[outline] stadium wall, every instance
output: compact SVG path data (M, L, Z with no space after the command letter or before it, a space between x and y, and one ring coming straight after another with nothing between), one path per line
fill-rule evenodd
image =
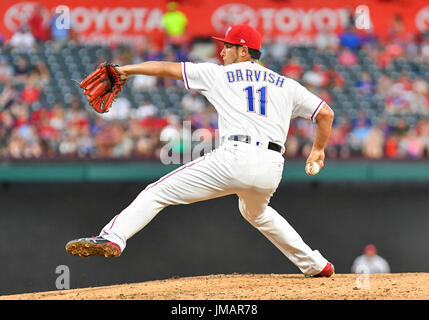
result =
M6 161L0 162L0 182L6 183L13 182L97 182L101 181L120 182L135 182L147 180L155 180L179 167L181 165L164 165L158 161L153 162L141 161L124 161L118 160L106 163L101 160L96 162L90 161L74 161L70 162L56 161L49 162L43 161L38 162L18 161L10 162ZM429 162L425 160L405 161L401 160L381 161L355 160L339 161L328 159L325 164L325 168L316 176L309 178L304 171L305 159L295 160L286 160L282 182L303 181L307 182L318 181L373 181L377 182L390 181L429 181Z
M236 196L230 196L184 206L169 207L157 215L154 220L130 240L122 256L114 259L105 259L101 257L79 258L67 254L63 248L69 240L80 237L96 235L110 219L128 205L149 182L98 182L80 183L51 182L39 183L8 182L0 185L0 199L1 207L0 294L56 290L57 266L67 266L70 272L70 287L75 288L137 282L188 276L223 273L299 273L298 269L290 262L266 239L241 217ZM421 244L428 243L429 218L428 207L429 182L378 183L374 182L321 181L313 183L292 182L281 185L271 201L271 205L283 215L313 249L317 249L335 264L338 273L348 273L354 258L359 255L366 244L375 243L381 255L387 259L393 272L427 272L429 268L429 256L421 250Z

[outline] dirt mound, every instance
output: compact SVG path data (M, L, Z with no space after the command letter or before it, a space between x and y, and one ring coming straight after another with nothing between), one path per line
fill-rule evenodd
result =
M177 278L139 283L56 291L0 296L0 300L84 300L88 299L95 300L347 300L429 300L429 273L394 273L388 274L358 275L354 274L336 274L330 278L307 278L299 274L239 274L223 275L225 274L191 277Z

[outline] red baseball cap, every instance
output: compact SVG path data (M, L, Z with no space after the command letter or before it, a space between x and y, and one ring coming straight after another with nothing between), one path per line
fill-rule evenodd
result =
M260 50L262 42L262 38L259 32L251 26L243 24L239 24L241 25L236 25L230 26L227 30L224 38L212 37L213 39L221 41L227 43L240 45L244 45L251 49Z

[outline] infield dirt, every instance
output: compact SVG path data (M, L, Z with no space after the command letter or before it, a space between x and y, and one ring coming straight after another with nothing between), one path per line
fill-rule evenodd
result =
M429 273L393 273L391 274L372 274L367 277L355 274L336 274L329 278L307 278L299 274L223 274L169 279L111 286L86 288L0 296L0 300L141 300L429 300Z

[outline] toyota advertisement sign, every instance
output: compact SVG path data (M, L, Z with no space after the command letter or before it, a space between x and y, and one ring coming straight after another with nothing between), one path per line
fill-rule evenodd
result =
M265 39L286 40L290 42L301 42L311 40L314 35L327 28L340 32L349 22L352 15L357 27L365 32L372 31L382 37L386 35L389 24L396 14L400 14L408 31L427 31L429 27L429 6L427 1L366 1L364 5L359 1L321 0L317 1L279 1L259 0L250 2L246 1L193 1L179 2L179 9L186 14L189 22L187 32L188 37L214 35L222 35L230 24L246 23L260 30ZM52 24L52 15L57 13L57 17L64 26L72 29L77 39L84 41L105 41L109 42L138 41L144 35L153 36L162 32L162 17L166 10L167 1L109 1L95 0L90 3L79 0L64 0L18 1L3 0L0 10L0 32L7 41L21 24L25 24L36 10L41 10L44 25Z

